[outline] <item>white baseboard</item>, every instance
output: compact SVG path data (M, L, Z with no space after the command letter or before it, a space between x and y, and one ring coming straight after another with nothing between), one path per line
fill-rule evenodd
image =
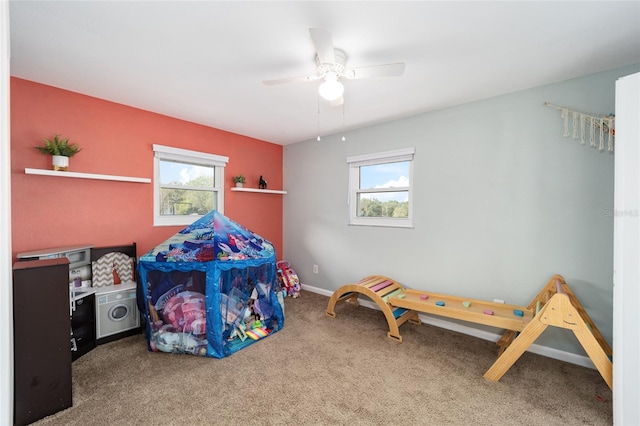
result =
M464 334L494 342L498 341L502 335L478 329L450 321L444 318L427 315L421 313L419 316L421 321L427 324ZM526 351L584 367L595 369L594 365L589 357L568 352L536 344L532 344ZM333 294L333 292L305 284L301 284L303 290L308 291L329 297ZM377 304L366 297L357 299L361 306L373 309L380 310Z

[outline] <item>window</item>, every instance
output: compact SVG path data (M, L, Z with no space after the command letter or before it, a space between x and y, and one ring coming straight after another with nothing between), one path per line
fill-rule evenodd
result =
M403 227L412 227L412 171L414 147L400 150L350 157L346 158L350 168L349 179L349 224L357 225Z
M228 161L228 157L169 147L154 144L154 226L188 225L213 209L223 212L224 204L224 169Z

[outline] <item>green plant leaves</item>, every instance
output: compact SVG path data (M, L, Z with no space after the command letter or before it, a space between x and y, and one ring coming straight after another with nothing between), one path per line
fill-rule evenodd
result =
M56 134L53 140L49 139L43 139L46 145L34 147L44 154L57 155L71 157L78 153L82 149L76 144L69 144L69 139L61 139L59 135Z

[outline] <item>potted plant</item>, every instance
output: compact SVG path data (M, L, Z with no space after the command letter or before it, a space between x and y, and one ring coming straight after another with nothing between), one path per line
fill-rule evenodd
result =
M71 157L78 153L81 149L77 144L69 144L69 139L61 139L59 135L56 134L53 139L43 139L46 145L34 147L42 153L52 155L52 160L53 170L60 171L68 171L69 157Z
M246 178L241 174L236 176L235 176L232 178L236 185L236 187L243 187L244 182L245 184Z

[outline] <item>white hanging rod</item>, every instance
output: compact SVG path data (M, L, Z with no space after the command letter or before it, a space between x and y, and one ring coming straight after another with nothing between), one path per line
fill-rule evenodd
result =
M546 102L544 102L544 105L550 107L554 108L561 111L566 110L573 113L574 112L583 116L596 119L606 118L608 117L613 119L613 115L596 114L586 113L578 111L572 110L572 109L556 105Z

